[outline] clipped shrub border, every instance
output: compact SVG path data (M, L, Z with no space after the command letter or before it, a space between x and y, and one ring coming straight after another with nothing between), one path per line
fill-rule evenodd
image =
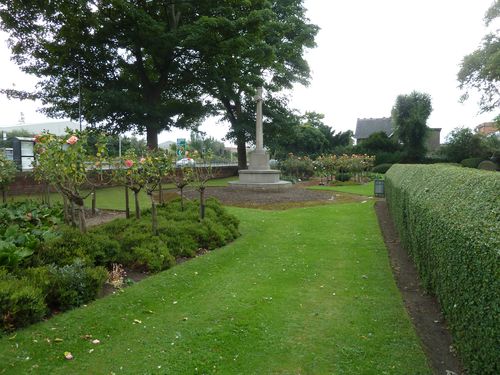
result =
M402 245L409 251L419 271L424 287L436 294L454 339L454 344L470 374L500 374L500 360L498 349L500 345L500 237L500 174L465 168L459 168L440 165L398 165L393 166L386 174L385 180L387 203L400 235Z

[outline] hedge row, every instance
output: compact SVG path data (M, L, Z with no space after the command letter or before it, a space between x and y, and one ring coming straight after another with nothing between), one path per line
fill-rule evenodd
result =
M438 297L454 339L454 344L471 374L500 374L500 368L500 204L500 174L496 173L441 165L398 165L393 166L386 174L386 194L388 205L399 232L403 246L409 251L419 271L424 286Z

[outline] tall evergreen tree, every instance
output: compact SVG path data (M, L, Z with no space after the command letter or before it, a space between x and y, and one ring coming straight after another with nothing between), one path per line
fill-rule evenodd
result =
M425 156L426 150L425 141L428 128L426 122L432 111L431 98L428 94L415 91L408 95L399 95L392 110L392 119L399 139L403 145L403 151L406 161L411 162L417 162L422 160Z

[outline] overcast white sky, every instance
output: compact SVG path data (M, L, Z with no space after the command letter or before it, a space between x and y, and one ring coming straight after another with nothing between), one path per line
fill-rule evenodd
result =
M414 90L425 92L431 95L434 110L428 122L429 126L442 128L442 139L454 128L460 126L473 127L494 117L493 113L478 115L477 101L473 98L464 104L459 103L460 92L456 78L462 58L477 48L488 30L484 25L483 16L494 0L351 0L347 1L325 0L304 0L310 20L321 28L317 41L317 48L308 51L307 56L312 72L311 84L307 87L297 87L292 93L292 106L303 112L314 111L326 114L325 122L337 131L354 130L357 118L389 116L397 95L408 94ZM24 113L26 123L50 121L35 110L38 104L26 101L21 102L0 97L0 127L16 125L20 118L20 112ZM18 89L32 89L36 81L22 74L10 60L10 53L6 45L6 34L0 32L0 88L8 88L15 84ZM220 139L225 135L225 127L210 121L201 128L208 134ZM178 137L187 136L187 132L162 133L159 141L174 140Z

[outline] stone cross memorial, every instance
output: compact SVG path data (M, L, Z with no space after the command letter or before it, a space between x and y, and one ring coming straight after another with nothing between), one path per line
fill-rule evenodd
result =
M239 171L239 181L235 181L230 183L232 187L264 189L278 189L290 187L291 183L287 181L280 181L280 170L271 170L269 164L269 156L264 148L263 137L263 89L258 87L255 99L257 103L256 124L256 148L250 155L249 169Z

